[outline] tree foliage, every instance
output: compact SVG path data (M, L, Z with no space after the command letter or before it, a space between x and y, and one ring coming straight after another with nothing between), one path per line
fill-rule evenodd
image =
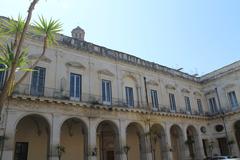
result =
M32 14L35 6L39 0L32 0L28 10L28 14L25 20L19 15L17 21L12 18L8 18L0 17L0 64L1 66L0 71L3 72L3 71L8 73L3 86L1 90L0 97L0 112L6 100L11 94L14 88L20 83L28 76L29 72L33 71L34 68L43 57L46 53L47 48L52 45L56 44L56 36L62 29L62 24L57 20L52 19L48 20L42 16L39 16L39 20L31 23ZM26 39L34 35L35 36L40 36L42 40L42 50L39 57L34 61L30 61L28 57L29 57L29 49L23 45ZM20 78L18 79L15 78L18 71L21 71Z

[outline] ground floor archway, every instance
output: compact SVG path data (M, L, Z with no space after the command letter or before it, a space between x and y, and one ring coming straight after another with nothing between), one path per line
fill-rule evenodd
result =
M39 160L46 160L48 159L49 151L49 136L50 134L49 125L46 119L41 116L37 115L30 115L23 117L18 123L16 127L15 140L15 150L14 159L17 160L32 160L30 159Z
M121 150L120 152L119 137L119 132L117 126L112 122L107 120L100 123L97 128L97 150L98 148L97 159L100 160L120 160L120 156Z
M173 160L182 160L184 156L184 146L183 133L181 129L178 125L173 125L170 129L171 140L172 152Z
M87 160L88 147L87 142L88 137L87 128L86 126L80 119L76 118L72 118L67 120L62 124L61 131L60 142L61 146L65 149L65 151L62 155L61 160Z
M129 160L145 160L146 158L146 153L145 138L145 134L143 129L141 125L137 123L134 122L129 124L126 130L127 141L127 145L129 148L129 150L127 155Z
M165 156L166 158L167 156L167 149L165 135L164 129L161 125L157 124L153 124L155 125L152 125L150 129L150 133L148 135L150 136L150 140L152 151L153 160L163 160Z
M187 129L187 141L184 143L188 146L190 157L191 159L195 159L195 158L200 156L198 150L199 148L200 150L200 145L199 143L197 130L194 128L196 127L190 126Z

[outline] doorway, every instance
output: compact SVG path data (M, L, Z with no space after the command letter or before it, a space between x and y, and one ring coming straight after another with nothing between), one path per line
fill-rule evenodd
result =
M28 150L28 142L16 142L15 149L15 156L14 160L27 160Z

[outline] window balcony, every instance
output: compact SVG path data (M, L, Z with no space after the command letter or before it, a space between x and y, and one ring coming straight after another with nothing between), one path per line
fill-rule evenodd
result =
M180 106L176 106L176 110L172 111L169 105L165 105L159 104L157 106L152 104L152 103L147 104L146 102L134 101L133 102L134 106L130 106L125 99L116 98L112 97L110 101L107 102L102 100L103 99L101 95L95 95L87 93L80 93L80 97L79 98L73 97L70 96L70 91L63 90L59 89L45 87L40 89L41 93L42 94L37 94L36 92L32 92L31 87L31 85L25 84L26 85L21 84L16 87L13 93L13 96L18 97L22 97L44 99L57 101L61 101L69 103L69 102L74 103L80 103L78 104L84 103L88 104L91 106L101 106L108 107L111 109L112 107L128 109L135 109L140 110L146 112L146 111L154 113L178 114L182 114L191 116L194 115L203 115L193 112L191 114L187 114L187 112L182 110Z

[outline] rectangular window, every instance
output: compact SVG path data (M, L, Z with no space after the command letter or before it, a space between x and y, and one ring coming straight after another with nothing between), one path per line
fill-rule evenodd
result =
M228 96L231 107L234 108L238 107L238 103L237 98L235 92L236 91L230 91L232 92L228 92Z
M18 160L27 160L28 158L28 142L16 142L15 147L15 155L14 157L16 157L13 159Z
M112 97L111 93L112 95L111 91L112 93L111 88L111 81L106 80L102 80L102 100L104 104L106 104L110 105L112 101Z
M125 87L126 93L126 102L128 106L133 107L134 105L134 99L133 92L133 88L129 87Z
M203 112L202 104L201 99L197 99L197 104L199 113L202 114Z
M158 108L158 100L157 91L155 90L151 90L151 93L152 105L153 108L156 109Z
M216 101L214 97L210 98L209 97L209 101L210 111L213 113L217 113L218 111L217 105Z
M169 93L170 107L171 111L176 111L176 105L175 98L174 94L170 93Z
M185 101L186 111L190 113L192 112L191 109L190 98L186 96L184 98Z
M44 94L45 79L46 69L41 67L37 67L39 66L35 67L33 72L32 73L31 88L30 93L32 94L30 95L37 96L43 96Z
M71 73L70 74L70 99L72 100L81 101L81 97L82 95L81 96L82 92L81 94L82 86L82 76L77 74Z
M3 86L7 75L7 71L0 71L0 90ZM0 64L0 68L3 69L6 67L2 64Z

